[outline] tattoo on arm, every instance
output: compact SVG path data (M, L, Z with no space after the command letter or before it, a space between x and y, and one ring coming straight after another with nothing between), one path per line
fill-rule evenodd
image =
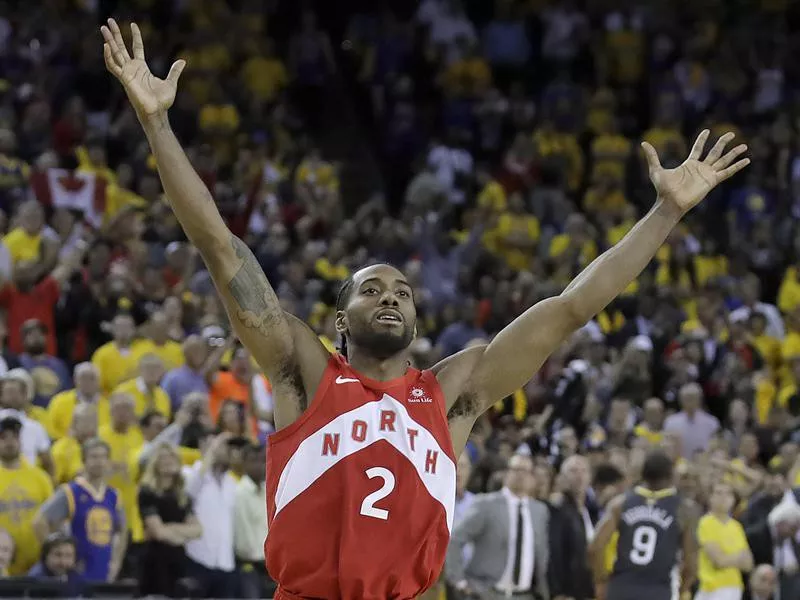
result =
M236 310L236 316L246 328L255 330L264 335L268 335L270 331L283 316L278 299L265 277L254 255L244 242L237 237L232 235L231 242L238 258L243 261L241 266L228 284L228 289L238 306Z

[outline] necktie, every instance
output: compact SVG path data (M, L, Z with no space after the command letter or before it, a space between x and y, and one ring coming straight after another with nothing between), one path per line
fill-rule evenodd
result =
M517 505L516 530L517 533L516 537L515 554L513 566L513 572L512 581L514 586L518 586L520 580L523 537L523 526L522 505L522 501L519 501Z

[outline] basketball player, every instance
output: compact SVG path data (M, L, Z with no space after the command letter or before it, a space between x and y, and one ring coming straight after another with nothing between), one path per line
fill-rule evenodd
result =
M127 50L118 25L112 19L102 29L106 67L122 84L148 138L167 197L188 238L198 248L225 305L236 334L250 350L273 386L276 433L269 439L267 484L269 535L266 544L267 569L280 586L275 598L413 599L435 582L443 565L453 519L456 461L479 414L524 385L563 340L607 305L644 269L680 218L718 184L748 165L743 144L726 153L724 148L735 137L730 132L719 139L703 161L701 156L709 131L701 132L686 162L676 169L664 170L652 146L643 145L650 175L659 197L654 207L618 245L597 259L562 294L534 305L488 343L471 347L422 372L409 368L409 346L415 335L416 314L412 288L400 271L382 263L359 270L345 284L337 301L336 329L347 345L343 355L329 353L306 323L283 311L277 297L249 248L226 228L211 195L198 177L170 128L168 115L185 62L175 61L165 79L156 78L148 68L139 27L132 25L132 54Z
M678 600L679 586L682 593L680 597L688 596L695 577L697 558L696 528L697 524L697 509L688 500L682 500L673 485L673 462L661 449L647 454L642 469L643 484L613 499L598 527L590 548L598 600ZM616 559L609 578L604 550L617 532ZM683 566L679 585L678 579L678 562Z

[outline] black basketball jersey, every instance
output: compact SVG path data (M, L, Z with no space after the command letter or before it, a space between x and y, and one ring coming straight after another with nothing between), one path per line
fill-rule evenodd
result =
M627 492L623 505L618 528L617 557L609 583L609 598L613 597L610 592L611 588L624 595L624 591L632 591L664 586L665 590L672 587L677 577L676 569L681 547L681 529L677 519L681 499L674 488L656 491L640 487Z

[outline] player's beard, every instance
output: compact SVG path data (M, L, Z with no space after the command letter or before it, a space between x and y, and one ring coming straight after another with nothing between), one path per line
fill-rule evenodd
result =
M369 326L364 327L361 331L350 331L350 343L359 348L369 355L379 360L386 360L407 349L413 340L413 328L404 323L402 332L387 330L377 330Z

